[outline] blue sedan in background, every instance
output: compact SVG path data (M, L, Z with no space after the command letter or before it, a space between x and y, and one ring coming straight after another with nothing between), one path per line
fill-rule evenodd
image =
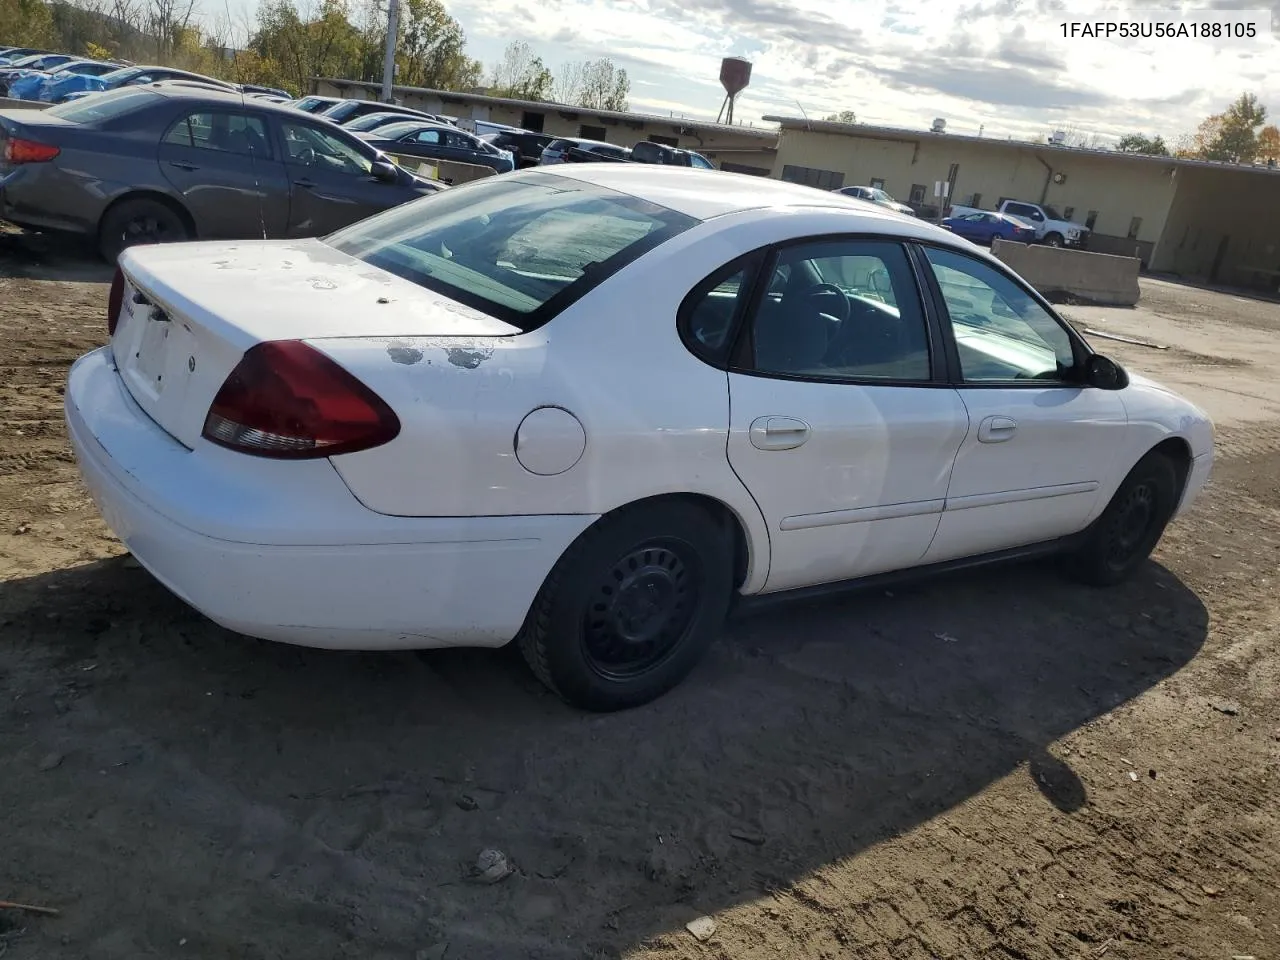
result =
M995 238L1023 243L1031 243L1035 241L1036 235L1035 230L1025 222L1009 215L992 212L975 212L942 219L941 225L957 235L976 243L990 245Z
M92 93L116 89L125 86L144 84L165 80L181 80L194 81L236 91L235 87L222 81L185 71L161 66L134 66L124 68L99 76L76 75L61 79L41 91L39 100L55 103L61 103Z
M58 82L75 75L101 76L121 69L121 65L90 60L74 60L47 71L31 72L11 82L8 91L8 96L15 99L40 100L40 91Z

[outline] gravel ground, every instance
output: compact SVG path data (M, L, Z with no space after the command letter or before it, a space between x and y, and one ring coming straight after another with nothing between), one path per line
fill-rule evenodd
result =
M1146 279L1138 310L1064 309L1080 325L1162 344L1164 350L1096 338L1104 351L1181 389L1209 409L1221 427L1222 460L1198 509L1174 527L1137 581L1115 591L1084 591L1039 565L964 576L904 589L782 609L733 624L699 670L675 692L645 709L605 717L577 714L543 691L508 651L354 656L289 648L232 636L188 609L127 560L79 486L60 416L66 366L104 338L105 270L52 251L35 251L1 234L0 259L0 898L57 907L57 917L0 910L0 955L30 958L575 958L1187 958L1274 957L1280 938L1280 835L1274 785L1280 753L1280 662L1273 650L1279 610L1280 306ZM503 850L515 873L493 886L470 881L468 871L483 848ZM717 927L702 943L683 924L705 914Z

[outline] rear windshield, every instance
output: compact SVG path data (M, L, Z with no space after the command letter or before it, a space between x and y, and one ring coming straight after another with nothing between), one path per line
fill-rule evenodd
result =
M75 123L94 123L104 121L154 103L160 95L145 89L123 88L117 90L104 92L48 108L45 113Z
M699 221L656 204L591 184L536 172L476 181L387 211L324 238L335 249L528 331L536 328L648 250L695 225Z

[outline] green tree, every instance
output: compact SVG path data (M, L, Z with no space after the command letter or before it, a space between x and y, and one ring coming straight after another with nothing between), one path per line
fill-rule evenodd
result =
M850 110L844 110L837 113L830 114L823 118L826 122L835 122L847 124L852 124L856 123L856 115L854 111Z
M617 68L610 58L603 58L582 64L581 69L580 87L575 100L577 105L593 109L620 111L627 111L630 88L630 82L625 70Z
M1203 121L1184 154L1202 159L1234 163L1251 163L1257 158L1259 150L1259 136L1257 131L1266 121L1267 111L1254 94L1243 93L1221 114L1216 114Z
M514 41L507 46L502 60L494 68L489 92L493 95L531 101L545 101L549 99L555 81L550 70L546 68L541 58L535 55L530 45L522 41Z
M1158 135L1151 137L1137 133L1132 133L1119 138L1117 148L1119 152L1142 154L1156 156L1169 156L1169 151L1162 137Z
M54 39L51 12L49 6L41 0L0 0L0 26L6 43L24 46L37 46L50 45Z
M398 83L440 89L462 90L478 86L483 78L483 64L465 54L465 35L459 23L451 16L440 0L408 0L401 8L400 30L397 48Z

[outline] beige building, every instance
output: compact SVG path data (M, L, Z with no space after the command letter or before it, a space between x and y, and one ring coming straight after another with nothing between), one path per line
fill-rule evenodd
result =
M630 147L640 141L647 140L697 151L723 170L766 176L773 172L777 130L739 125L732 126L680 118L586 108L560 104L516 100L477 94L395 85L392 95L403 105L434 114L494 122L557 136L585 138ZM319 79L312 81L312 92L318 95L377 100L381 94L380 83L334 79Z
M880 186L898 199L928 213L938 202L933 195L935 182L948 181L951 203L991 208L1005 198L1050 204L1067 218L1091 227L1091 250L1139 255L1151 271L1175 273L1190 279L1275 289L1280 278L1280 169L1153 157L1018 141L770 116L781 128L773 176L826 189L849 185Z

